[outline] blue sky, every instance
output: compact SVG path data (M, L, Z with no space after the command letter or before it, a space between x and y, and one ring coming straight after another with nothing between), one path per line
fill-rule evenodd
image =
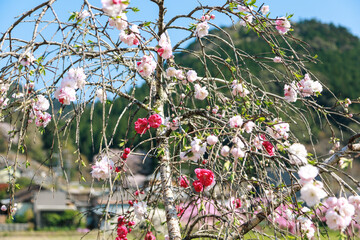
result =
M264 0L256 2L260 5L263 1L271 7L271 17L282 16L288 13L294 13L293 20L297 21L303 19L315 18L324 22L328 23L332 22L336 25L341 25L347 28L354 34L360 37L360 13L359 15L360 4L360 0L348 0L344 1L332 0ZM2 32L14 21L14 17L19 15L25 11L43 2L45 0L18 0L14 1L4 0L0 0L0 32ZM172 0L165 0L168 8L168 16L189 11L193 6L198 4L196 0L184 0L180 1ZM59 12L59 18L67 19L70 11L78 11L80 4L84 1L80 0L58 0L56 5ZM141 10L136 17L144 18L154 14L154 4L147 0L131 0L131 6L136 6ZM219 17L216 20L219 25L230 25L224 18ZM101 6L101 0L89 0L90 3L99 7ZM218 0L200 0L204 5L208 4L211 5Z

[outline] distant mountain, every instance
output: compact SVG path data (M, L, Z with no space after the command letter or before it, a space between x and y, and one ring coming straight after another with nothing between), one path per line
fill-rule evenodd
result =
M317 55L317 59L322 62L316 65L312 63L308 64L309 69L337 95L341 99L348 97L352 99L359 97L360 87L360 39L354 36L345 28L335 26L331 24L324 24L314 20L308 20L294 24L294 31L292 34L309 45L304 44L310 51L311 56ZM79 143L81 152L90 160L98 151L101 141L102 111L102 104L96 103L94 107L94 114L92 123L90 121L91 106L89 105L81 119L80 126L80 136ZM257 54L264 53L268 57L274 56L268 45L253 32L249 31L242 27L233 28L226 28L226 30L231 36L236 47L242 51L252 54ZM120 121L112 143L112 147L117 148L121 145L127 131L129 123L138 117L143 117L145 113L139 112L137 106L132 106L129 111L137 114L129 119L124 118ZM107 135L111 135L119 117L124 109L129 103L127 100L121 99L114 100L114 105L109 116L108 123ZM201 75L205 74L201 61L188 54L176 54L175 60L178 64L195 70ZM133 129L130 128L129 141L125 146L136 146L142 139L135 135ZM136 96L140 99L145 99L148 88L144 85L136 89ZM230 48L222 43L213 43L209 42L208 44L213 44L213 53L221 48L225 58L225 52ZM328 105L329 93L325 90L323 96L318 99L322 104ZM273 84L268 86L273 91L277 91L283 95L283 86L278 86ZM199 49L199 43L195 41L186 48L193 50ZM266 71L259 71L259 77L266 79ZM47 138L45 144L49 145L51 136L45 134L43 138ZM301 46L296 46L294 49L300 52L304 51ZM248 68L256 70L257 66L249 63ZM314 123L315 134L319 134L321 131L316 129L316 123ZM222 35L217 29L210 33ZM75 136L75 128L73 127L70 136ZM217 68L210 69L216 74ZM93 135L89 132L92 124ZM274 67L282 67L279 65L274 64ZM95 144L90 143L92 138ZM347 122L343 118L341 121Z

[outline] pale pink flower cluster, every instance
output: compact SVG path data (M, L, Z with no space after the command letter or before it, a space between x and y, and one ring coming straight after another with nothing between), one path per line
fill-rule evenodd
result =
M79 20L81 20L85 19L85 18L90 16L90 14L88 10L83 10L82 12L78 13L78 16L77 16Z
M311 165L307 165L300 167L298 173L300 177L300 181L303 186L302 187L300 191L301 195L301 199L305 201L307 205L311 207L316 205L316 204L320 203L321 199L326 197L327 193L323 190L323 185L321 182L315 181L315 178L318 174L319 173L317 168Z
M167 129L170 129L174 131L178 129L180 125L180 121L179 118L175 118L172 120L171 121L168 117L165 121L164 125L167 126Z
M215 15L212 14L212 15L205 14L207 15L203 15L201 18L201 21L205 21L214 20L215 19Z
M98 88L100 89L97 89L95 94L98 99L99 97L100 102L102 103L106 101L107 97L106 91L104 92L102 88Z
M301 167L300 166L298 173L300 178L300 182L303 186L304 185L308 183L311 183L315 178L318 174L319 173L318 168L313 166L309 164L306 165Z
M148 77L154 72L156 67L156 63L153 58L152 56L144 55L142 58L141 62L137 62L137 69L139 73L142 77Z
M122 30L120 33L120 40L129 46L135 45L136 46L140 44L140 39L139 41L140 33L140 32L137 25L131 25L133 26L129 29L131 30Z
M303 199L309 207L315 206L316 204L320 203L321 199L326 197L327 195L323 188L323 184L322 183L317 181L313 181L313 182L308 183L303 186L300 191L301 195L301 199Z
M293 143L288 149L290 161L290 163L294 164L299 165L307 164L307 151L304 145L303 145L299 143Z
M51 120L51 116L49 113L45 112L50 106L49 101L42 95L38 95L36 98L35 102L32 103L32 109L29 115L29 119L28 122L31 123L35 118L35 122L36 126L45 128L49 123Z
M352 104L351 100L348 98L346 98L344 102L346 104L343 106L348 107L349 107L350 104Z
M298 82L298 83L294 82L290 85L285 85L284 90L285 100L289 102L296 102L297 98L297 94L299 91L300 96L305 97L314 96L317 94L321 93L323 90L323 88L320 82L311 80L309 74L305 74L305 78Z
M357 223L360 223L360 196L351 196L348 198L348 202L354 206L355 210L355 216L354 218Z
M238 11L242 12L242 13L246 12L250 12L254 9L253 8L252 6L248 7L250 6L244 6L239 4L237 7Z
M204 100L208 95L209 94L208 91L207 91L205 86L203 87L202 88L199 84L195 84L194 86L195 90L195 98L200 100Z
M251 14L247 14L243 16L242 15L240 22L238 23L242 26L246 27L248 25L246 24L251 24L253 21L253 16Z
M9 89L10 85L10 84L0 81L0 95L1 93L0 102L0 107L3 108L7 106L9 101L9 98L6 97L6 95Z
M256 125L253 121L247 121L243 126L244 129L247 133L251 133L253 129Z
M234 95L239 95L241 97L245 97L250 93L247 89L244 84L240 83L239 84L237 80L234 80L232 83L232 90L233 88L232 93Z
M67 105L69 105L71 102L76 100L76 89L81 89L85 86L86 82L85 80L86 78L83 68L73 68L71 69L70 69L67 75L61 82L61 84L59 88L55 91L54 96L58 99L60 103Z
M214 135L211 135L207 137L207 144L211 145L215 145L218 141L218 137Z
M107 14L112 17L116 17L121 15L122 11L126 10L127 6L128 6L129 0L101 0L103 9L103 11Z
M297 100L297 93L296 88L297 90L296 84L294 81L293 83L289 85L285 84L284 89L284 97L285 95L284 99L288 102L296 102Z
M160 37L159 44L157 45L161 46L157 49L157 51L161 57L165 59L169 59L169 58L173 57L171 44L170 39L169 40L165 33L162 33Z
M118 29L119 30L125 30L127 28L128 24L127 17L125 13L121 13L121 14L115 17L111 18L109 18L109 25Z
M282 58L278 56L277 56L273 58L273 62L277 63L281 63L282 62Z
M133 204L135 216L139 221L143 220L147 212L147 206L146 202L142 201L138 202Z
M193 82L197 80L197 72L193 70L190 70L186 73L187 81L192 83Z
M323 91L322 84L321 86L320 82L311 80L309 74L305 74L305 77L297 84L298 88L298 92L299 91L301 96L304 97L308 97L314 95L318 94L316 93L320 93Z
M100 161L96 161L95 165L92 166L92 170L91 173L93 178L107 180L105 179L109 179L111 175L114 171L114 162L107 157L105 155Z
M29 66L33 64L36 59L35 58L31 53L27 53L20 61L20 64L24 66Z
M262 8L260 10L263 15L267 15L265 14L269 13L270 9L268 5L266 5L262 6Z
M237 137L236 136L233 140L234 144L234 146L231 150L230 152L235 159L239 158L243 158L245 155L245 151L243 150L245 146L242 140L241 140Z
M269 127L266 129L270 136L271 136L276 139L287 139L289 136L290 127L288 123L282 122L282 119L280 118L275 118L272 122L273 124Z
M207 35L208 35L209 27L208 23L207 21L203 21L205 22L198 23L196 27L195 34L196 32L197 37L201 38Z
M281 18L277 18L275 22L276 26L276 28L280 34L285 34L290 30L291 26L291 25L287 18L285 17L279 17Z
M206 149L207 143L202 141L202 140L195 137L193 141L190 143L191 147L190 151L180 153L180 158L183 160L191 160L196 162L199 159L203 156L206 151Z
M345 230L350 224L352 220L352 218L355 213L355 208L346 198L342 197L338 198L334 197L330 197L325 200L325 204L328 208L325 216L326 222L329 228L335 230Z
M241 116L237 115L238 116L234 116L230 118L229 123L231 128L241 128L243 123L243 118L242 120Z
M306 207L301 209L301 213L297 214L292 208L294 207L293 205L287 206L289 205L284 205L282 204L276 209L273 215L273 221L277 224L279 228L288 230L289 231L294 234L296 234L300 236L306 236L307 239L311 239L314 235L316 230L315 226L313 223L310 218L302 214L307 212Z

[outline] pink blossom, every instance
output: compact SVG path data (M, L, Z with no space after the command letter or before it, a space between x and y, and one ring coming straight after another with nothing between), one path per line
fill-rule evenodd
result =
M156 62L154 61L152 56L143 55L141 62L138 62L137 65L137 69L139 73L142 77L149 77L155 70L156 66Z
M72 79L69 81L74 81L75 85L75 87L73 88L77 89L77 88L81 89L85 86L86 82L86 76L83 69L83 68L78 67L80 68L71 68L68 73L67 76L68 79Z
M90 14L88 10L84 10L78 14L78 19L81 20L85 19L85 18L90 16Z
M244 124L244 129L247 133L251 133L254 127L256 126L254 122L253 121L249 121Z
M239 23L240 25L245 27L248 25L246 24L251 24L253 21L253 16L250 14L246 14L246 15L241 17L241 21Z
M118 29L119 30L125 30L127 27L128 26L127 17L125 13L121 13L121 15L117 16L114 18L109 18L109 25L114 27Z
M51 115L49 113L45 112L37 111L36 114L36 118L35 122L36 126L45 128L51 120Z
M160 127L163 121L161 117L159 116L161 115L155 114L152 115L148 118L148 122L150 126L150 127L155 128L156 128Z
M196 71L192 70L189 70L186 75L187 76L187 80L190 82L194 82L197 78L197 74Z
M101 0L103 9L105 13L112 17L115 17L121 15L122 11L126 9L128 5L129 1L130 0Z
M95 94L98 99L99 97L100 102L102 103L106 101L107 97L106 91L105 93L102 88L98 88L100 89L97 89Z
M37 100L35 104L36 110L42 111L46 111L49 107L50 105L48 100L42 95L38 95L37 98Z
M129 46L135 45L136 46L140 44L140 40L139 39L140 33L137 25L132 25L132 26L129 33L127 33L123 30L121 31L120 36L120 40Z
M209 27L207 21L204 21L204 22L197 24L196 30L195 32L198 37L201 38L207 35L208 35L208 31Z
M169 67L166 71L166 76L169 77L174 77L176 75L176 71L178 71L173 67Z
M200 100L204 100L208 95L208 90L207 92L206 87L202 87L198 84L195 84L195 98Z
M306 203L307 205L311 207L319 203L320 203L321 199L326 197L327 195L325 191L323 189L321 184L318 184L312 182L305 184L301 189L300 191L301 195L301 199L303 199Z
M222 156L227 157L228 156L230 152L230 148L227 146L223 146L220 153Z
M27 53L20 61L20 64L24 66L28 66L32 65L35 61L36 60L32 54L31 53Z
M245 152L240 148L238 147L234 147L236 148L231 149L231 154L232 154L234 158L243 158L245 156Z
M96 164L92 166L92 170L91 173L93 178L101 179L105 180L109 178L114 169L114 165L113 161L104 156L100 161L96 161L95 163Z
M237 7L240 12L250 12L254 9L253 8L251 5L250 7L241 5L239 3L238 7Z
M139 118L135 123L135 131L139 134L144 134L150 127L149 123L148 122L147 118Z
M243 118L242 120L241 116L234 116L230 118L229 123L231 128L239 128L241 127L243 123Z
M279 32L281 34L285 34L290 30L291 26L291 25L287 18L285 17L281 17L279 18L275 21L276 27L276 28Z
M235 206L235 208L240 208L242 206L241 199L235 199L233 202L233 203Z
M68 105L70 105L71 102L76 100L76 93L74 89L75 88L66 87L62 87L57 89L54 94L55 98L57 98L61 104Z
M277 56L273 58L273 62L277 63L281 63L282 62L282 58L278 56Z
M238 83L238 82L236 79L234 82L233 80L232 86L233 84L232 89L233 89L232 92L233 95L239 95L241 97L245 97L250 93L247 89L242 83Z
M297 91L296 93L297 88L294 82L290 85L285 84L284 89L285 100L288 102L296 102L297 98Z
M169 59L169 58L173 57L171 43L170 44L170 39L168 39L165 33L161 33L163 34L160 37L159 44L160 48L157 51L161 57L165 59Z
M218 142L218 138L214 135L211 135L207 137L207 143L210 145L214 145Z
M298 173L302 181L302 183L307 183L312 181L318 174L319 173L318 168L315 167L311 165L307 164L307 165L300 167Z
M270 10L268 5L266 5L262 6L262 8L260 10L263 15L266 15Z

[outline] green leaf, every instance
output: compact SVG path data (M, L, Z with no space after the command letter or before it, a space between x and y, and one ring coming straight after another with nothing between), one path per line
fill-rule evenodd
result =
M231 165L231 163L229 160L225 162L224 167L226 171L228 171Z
M136 7L132 7L131 10L134 12L139 12L140 10L140 9Z

